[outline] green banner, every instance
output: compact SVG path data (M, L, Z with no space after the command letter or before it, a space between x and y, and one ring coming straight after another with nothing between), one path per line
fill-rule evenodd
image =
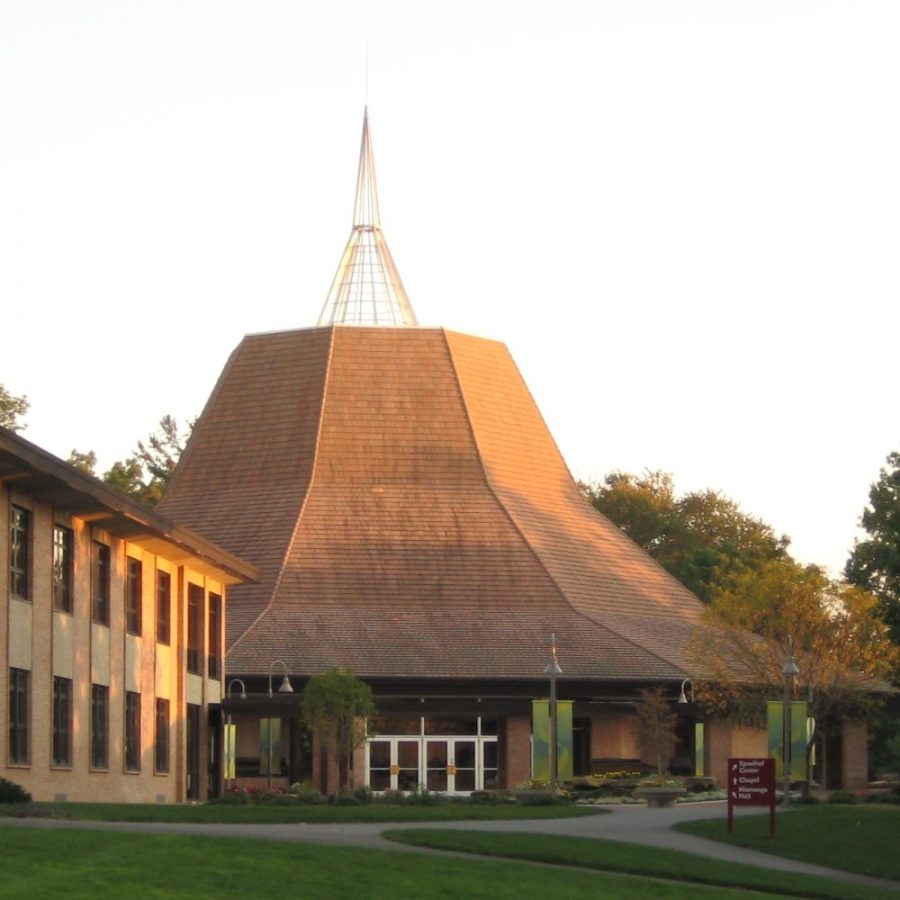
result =
M704 742L705 730L704 723L700 722L695 722L695 752L694 775L701 777L705 775L705 746Z
M259 770L260 774L269 774L269 761L271 758L271 775L281 775L281 718L276 718L260 719L260 765Z
M231 780L236 777L236 725L227 723L224 727L224 779Z
M538 700L533 702L532 761L532 778L537 781L550 782L550 700ZM557 772L559 781L571 780L573 776L573 701L561 701L557 702Z
M790 775L792 781L808 781L806 754L808 738L807 705L806 701L791 701L791 770ZM783 703L779 701L768 701L767 706L768 740L768 754L775 759L776 779L780 781L783 777Z

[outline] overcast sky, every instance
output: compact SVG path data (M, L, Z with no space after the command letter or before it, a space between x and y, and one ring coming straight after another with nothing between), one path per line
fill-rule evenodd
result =
M397 2L2 0L0 15L0 384L32 401L24 436L64 458L72 448L97 451L101 469L130 452L166 412L185 420L199 413L230 352L245 333L314 326L350 229L362 109L368 95L384 231L420 322L502 340L509 346L575 477L591 480L614 470L669 470L679 490L717 488L791 538L797 558L841 569L871 484L889 451L900 448L897 381L900 214L900 4L893 0L696 0Z

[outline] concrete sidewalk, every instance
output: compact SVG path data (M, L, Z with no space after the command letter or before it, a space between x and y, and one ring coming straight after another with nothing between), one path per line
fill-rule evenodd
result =
M611 814L566 819L513 821L469 821L418 823L331 824L206 824L128 823L42 819L0 819L0 824L43 829L68 828L130 832L199 835L215 837L312 843L348 847L366 847L398 852L443 853L411 847L389 841L382 836L383 831L407 828L428 828L472 831L521 832L614 840L681 851L708 858L755 866L765 869L821 876L832 880L869 886L900 895L900 883L849 873L757 852L673 831L672 826L681 822L721 817L723 833L726 827L726 808L723 800L705 803L679 804L667 809L652 809L644 806L628 805L607 807ZM736 810L737 815L759 813L756 809Z

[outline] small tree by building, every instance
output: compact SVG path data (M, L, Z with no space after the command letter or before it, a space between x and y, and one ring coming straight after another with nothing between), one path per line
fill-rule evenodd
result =
M306 725L328 749L339 773L341 760L346 762L344 778L341 788L350 788L353 751L365 741L365 719L375 714L375 706L370 687L358 678L351 670L340 667L334 667L326 672L311 677L303 692L303 718Z
M677 736L676 732L678 717L672 710L662 687L641 689L640 699L635 705L639 726L639 733L642 741L652 753L655 760L658 778L661 782L664 777L677 743Z

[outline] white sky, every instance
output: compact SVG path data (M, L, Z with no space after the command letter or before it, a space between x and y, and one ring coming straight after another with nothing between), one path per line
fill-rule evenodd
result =
M897 373L900 219L900 4L893 0L609 0L457 0L453 3L194 0L2 0L0 15L0 383L31 400L26 438L65 458L72 448L97 451L102 469L128 453L169 412L184 420L199 413L229 353L245 333L314 326L350 228L369 42L368 94L384 231L420 322L502 340L509 346L576 478L658 467L673 473L678 491L715 487L792 538L796 557L841 569L871 484L889 451L898 448Z

